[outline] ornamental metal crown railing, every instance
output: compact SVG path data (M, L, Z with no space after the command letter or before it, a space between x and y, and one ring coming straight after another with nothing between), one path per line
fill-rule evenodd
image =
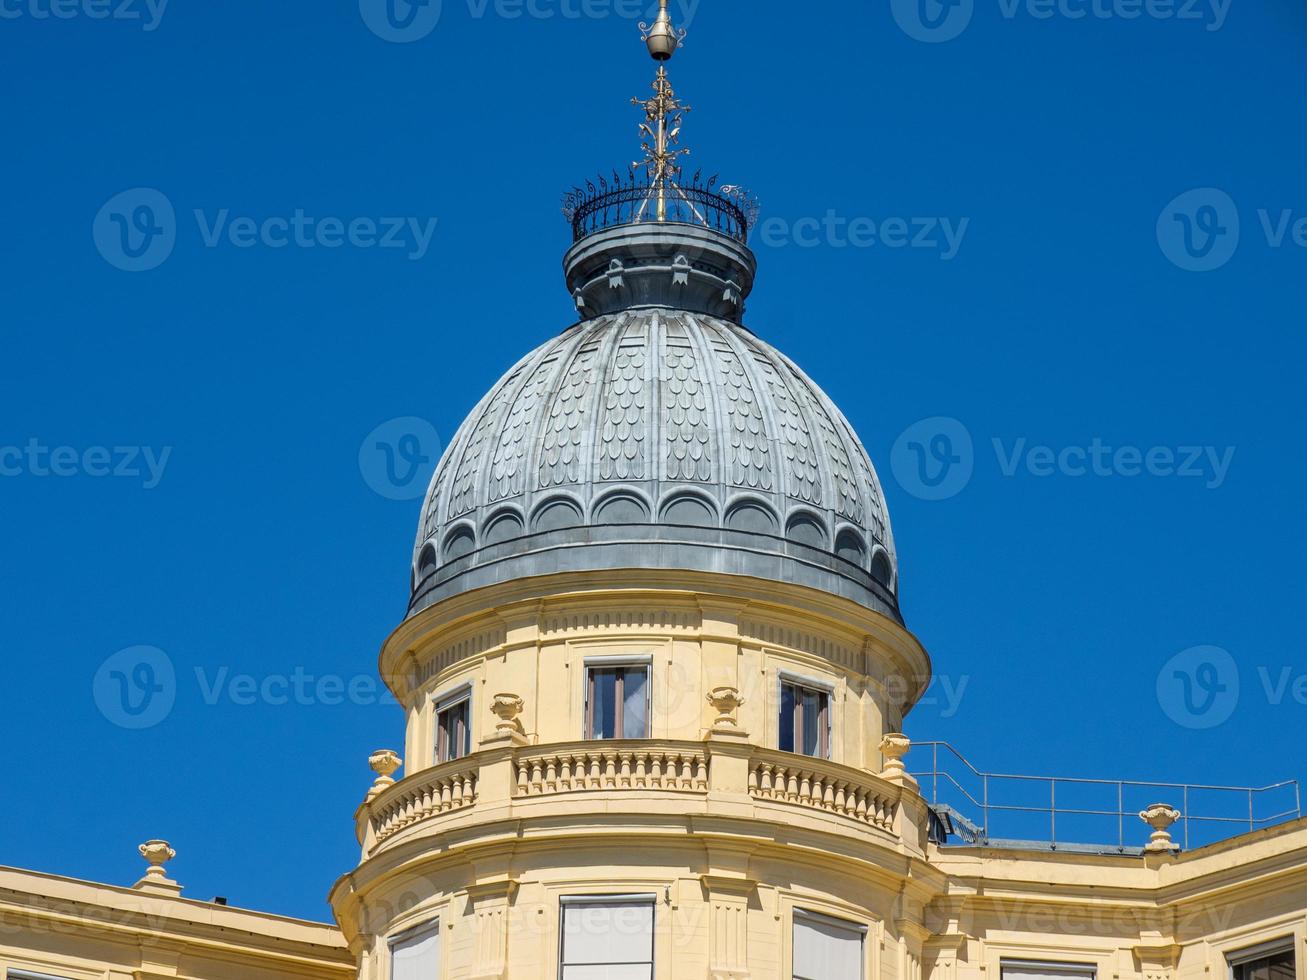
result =
M563 198L563 213L572 225L574 242L607 228L646 222L666 222L706 227L745 244L758 215L758 203L748 192L735 185L718 185L716 175L704 180L700 172L686 185L671 179L651 181L632 170L625 175L613 174L611 180L602 176L568 192Z
M1181 811L1176 841L1186 850L1302 817L1301 787L1297 779L1257 788L986 773L979 770L946 741L913 743L910 768L934 810L934 833L939 843L960 842L969 845L1138 854L1148 840L1148 828L1138 815L1153 804L1164 803Z

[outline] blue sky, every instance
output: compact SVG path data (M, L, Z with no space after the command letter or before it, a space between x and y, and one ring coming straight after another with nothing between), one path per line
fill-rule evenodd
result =
M0 440L0 528L5 544L1 779L9 812L36 812L0 840L0 863L127 885L142 871L136 843L166 836L180 852L172 868L192 896L322 919L328 886L357 860L351 816L369 781L368 752L401 743L402 714L371 688L379 643L403 615L417 506L367 447L390 439L397 473L429 452L516 357L572 322L558 263L569 237L557 203L565 188L638 152L631 96L645 95L651 71L627 4L597 0L445 0L398 29L372 1L207 4L73 0L0 0L0 53L10 78L0 210L5 378ZM1207 0L975 0L780 6L702 2L689 10L690 43L672 64L694 162L758 193L767 226L747 322L821 382L861 434L886 487L901 557L903 613L933 655L942 681L907 725L914 739L946 738L987 770L1249 785L1305 776L1302 449L1307 194L1302 183L1305 13L1299 5ZM167 685L172 694L158 718L114 709L115 684Z

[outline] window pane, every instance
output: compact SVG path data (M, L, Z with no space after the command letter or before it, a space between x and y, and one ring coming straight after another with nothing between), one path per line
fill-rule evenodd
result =
M1095 968L1071 964L1063 966L1055 964L1044 964L1002 963L1001 968L1002 980L1094 980L1096 973Z
M456 727L458 735L456 743L457 748L456 759L468 755L470 751L470 701L464 701L455 708L457 722Z
M620 965L584 965L564 966L562 972L562 980L652 980L652 965L638 964L624 964Z
M613 670L593 670L591 674L592 680L591 702L592 724L589 737L599 739L611 739L615 737L616 685L617 672Z
M438 719L437 762L444 762L463 757L470 752L469 701L465 700L439 711Z
M1232 971L1234 980L1294 980L1296 972L1295 954L1289 949L1260 959L1244 962L1234 966Z
M802 702L801 723L802 754L814 756L819 754L819 725L821 718L821 701L822 695L812 690L801 690L801 696Z
M794 741L795 715L795 700L796 690L792 685L783 684L781 690L781 706L779 724L779 747L781 751L793 752L795 750Z
M438 928L395 942L392 946L392 980L436 980L440 975L440 941Z
M624 738L640 739L647 737L646 697L647 683L647 671L642 668L629 668L623 671L623 687L624 699L622 717Z
M562 977L566 980L649 980L652 976L654 907L649 901L589 903L565 905L563 913Z
M795 915L793 933L793 975L796 980L861 980L863 973L863 931L852 923L846 924L830 919Z

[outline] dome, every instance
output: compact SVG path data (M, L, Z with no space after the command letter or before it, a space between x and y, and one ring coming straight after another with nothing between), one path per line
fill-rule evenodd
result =
M560 571L636 568L709 571L801 584L853 600L898 620L896 554L881 485L862 445L837 407L793 362L734 321L717 315L657 303L597 314L543 344L512 367L467 418L447 448L425 498L414 556L410 614L452 595L501 581ZM602 294L608 307L621 290L605 282ZM576 289L578 307L586 307L583 287ZM647 289L636 289L640 303L650 300ZM684 267L680 254L668 269Z

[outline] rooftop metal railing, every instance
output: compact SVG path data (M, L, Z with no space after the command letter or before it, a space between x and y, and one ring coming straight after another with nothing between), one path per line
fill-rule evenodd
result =
M706 179L699 172L686 184L668 178L653 182L632 170L624 175L614 173L611 180L603 175L569 191L564 197L563 212L573 228L574 241L610 227L645 222L660 222L696 225L714 230L743 243L747 242L750 229L757 219L757 203L745 190L735 186L718 186L715 175Z
M978 769L946 741L914 742L908 765L931 804L948 817L954 832L971 844L1040 846L1055 849L1113 849L1125 854L1141 850L1150 833L1138 814L1153 804L1166 803L1182 812L1177 840L1186 850L1302 817L1301 786L1296 779L1264 787L1241 787L988 773ZM928 770L919 769L928 753L930 761Z

